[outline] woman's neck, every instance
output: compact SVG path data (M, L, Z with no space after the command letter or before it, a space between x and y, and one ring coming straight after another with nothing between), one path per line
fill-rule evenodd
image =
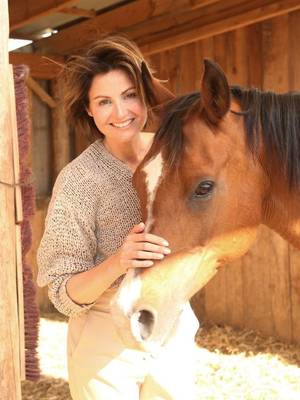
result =
M149 149L153 139L153 134L146 133L142 133L133 140L129 142L121 143L112 142L104 138L103 143L106 148L113 156L117 158L123 162L134 172L137 167L144 157Z

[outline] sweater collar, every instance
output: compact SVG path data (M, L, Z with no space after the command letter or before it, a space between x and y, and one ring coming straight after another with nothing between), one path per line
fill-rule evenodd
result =
M102 139L99 139L94 142L95 147L99 150L101 155L109 164L114 165L114 167L118 169L118 171L122 176L126 176L132 178L133 173L132 173L131 169L127 166L128 165L116 157L111 153L110 153L104 145Z

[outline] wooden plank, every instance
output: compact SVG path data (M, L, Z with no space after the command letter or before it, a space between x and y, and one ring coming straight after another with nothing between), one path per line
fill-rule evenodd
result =
M0 183L0 240L1 244L0 261L1 268L0 291L0 381L1 397L4 399L21 400L20 373L19 336L18 325L17 294L16 258L15 245L16 240L15 221L15 203L14 188L7 185L8 184L14 183L13 162L12 131L11 121L14 116L12 115L10 94L12 89L9 87L10 81L10 76L8 58L8 35L9 31L8 22L8 5L6 0L2 0L0 4L0 39L1 43L0 50L0 63L1 67L0 84L0 90L1 94L0 103L0 131L7 133L0 135Z
M28 66L30 70L30 74L32 78L37 79L45 79L47 80L56 78L61 72L63 68L64 62L64 58L59 56L50 56L45 57L38 54L30 53L21 53L9 52L9 62L14 65L19 65L24 64Z
M172 35L172 37L163 38L159 38L154 42L142 45L141 48L144 54L152 54L187 44L211 36L223 33L262 21L293 11L300 9L300 4L299 0L279 0L270 4L266 4L262 6L243 13L219 20L181 33Z
M57 107L57 105L53 98L32 78L29 76L28 75L26 82L28 87L45 103L51 108L53 108Z
M246 27L247 35L248 50L248 54L247 63L249 67L248 70L248 79L247 86L254 88L262 88L263 75L262 68L262 60L263 56L262 49L262 23L256 24Z
M70 151L71 153L71 147L69 130L66 124L65 115L63 104L63 97L62 80L53 80L51 83L51 92L55 102L58 106L52 109L51 115L52 123L52 133L53 155L52 174L52 178L53 184L57 176L63 167L70 162L71 158Z
M79 2L76 0L49 0L41 2L37 2L33 0L25 0L27 1L19 0L15 0L10 2L9 6L10 24L10 30L12 31L22 27L31 23L42 17L58 12L62 9L73 5Z
M202 8L212 4L216 3L221 0L190 0L190 5L192 9Z
M292 311L291 315L292 321L292 338L293 342L300 343L300 317L299 319L300 311L300 251L295 249L291 244L289 249L291 291L291 299ZM289 89L300 91L300 54L299 50L300 30L300 10L289 15L289 79Z
M69 8L64 8L59 10L60 13L64 13L77 16L79 17L92 18L96 16L97 14L95 10L88 10L76 7L71 7Z
M36 211L30 222L32 227L32 244L28 253L27 254L27 260L29 265L31 265L33 274L33 282L36 283L38 270L37 259L37 252L44 230L44 224L50 199L50 197L43 198L37 199L36 204ZM48 288L46 287L40 288L36 286L37 296L37 302L40 310L46 312L50 312L54 310L54 307L50 301L48 295Z
M247 85L248 79L247 56L249 51L245 27L225 34L226 39L224 48L225 50L226 75L230 84ZM244 318L245 314L243 292L244 294L243 279L243 260L240 259L232 263L226 268L225 279L226 301L227 305L226 312L226 323L239 328L244 325Z
M179 89L180 75L182 72L181 70L182 66L180 66L178 61L179 59L179 50L177 49L173 49L172 51L168 51L161 53L162 55L161 64L164 69L165 67L165 70L163 70L163 75L162 75L164 79L168 79L168 85L170 89L173 93L177 94L179 93Z
M178 48L179 54L179 66L181 73L179 76L179 94L183 94L194 91L197 75L202 74L197 68L199 65L199 63L196 63L196 43L191 43L191 44Z
M92 42L100 38L104 34L112 32L119 32L133 25L143 21L147 21L156 16L168 12L172 6L172 2L169 0L154 1L150 0L138 0L119 7L111 11L102 13L93 18L60 31L59 33L48 38L45 38L35 42L37 50L45 54L49 53L58 54L67 54L83 48ZM178 1L180 7L183 0ZM185 6L188 0L184 0Z
M288 64L288 51L289 46L288 27L288 15L275 18L269 21L264 22L262 26L263 40L263 69L264 73L263 78L263 89L279 92L285 92L289 90L289 78L288 73L289 69Z
M173 8L166 14L161 15L151 19L151 21L146 20L138 24L132 25L124 30L127 35L138 42L140 46L164 38L170 39L179 33L216 21L235 12L239 13L241 8L243 11L248 10L249 5L242 0L229 0L225 2L220 1L211 3L209 6L198 8L196 8L186 4L184 8L178 7ZM256 2L262 0L253 0Z
M274 323L274 334L284 339L291 340L291 310L290 275L288 260L289 253L288 243L274 234L269 237L269 255L265 262L270 266L270 285L272 289L270 293L272 312L272 316ZM288 15L284 15L263 23L262 34L263 32L263 69L264 73L263 78L263 89L279 92L285 92L289 90L289 61L288 57L289 39L289 19Z

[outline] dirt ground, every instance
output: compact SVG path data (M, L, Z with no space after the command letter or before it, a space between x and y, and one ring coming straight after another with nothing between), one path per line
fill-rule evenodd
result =
M250 331L236 331L228 327L211 326L201 330L197 338L197 357L198 363L197 376L199 400L300 400L300 346L284 344L272 338L264 338L258 334ZM22 383L22 400L71 400L67 382L67 373L65 351L66 342L67 324L62 318L55 314L43 316L40 322L40 336L39 347L42 376L41 380L36 383L26 381Z

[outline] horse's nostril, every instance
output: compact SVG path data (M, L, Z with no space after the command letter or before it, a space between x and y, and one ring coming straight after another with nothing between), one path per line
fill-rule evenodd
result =
M132 325L133 331L134 332L136 337L137 329L138 331L139 337L143 340L147 340L151 335L153 330L155 319L154 313L148 310L144 309L142 309L133 314L132 319Z

